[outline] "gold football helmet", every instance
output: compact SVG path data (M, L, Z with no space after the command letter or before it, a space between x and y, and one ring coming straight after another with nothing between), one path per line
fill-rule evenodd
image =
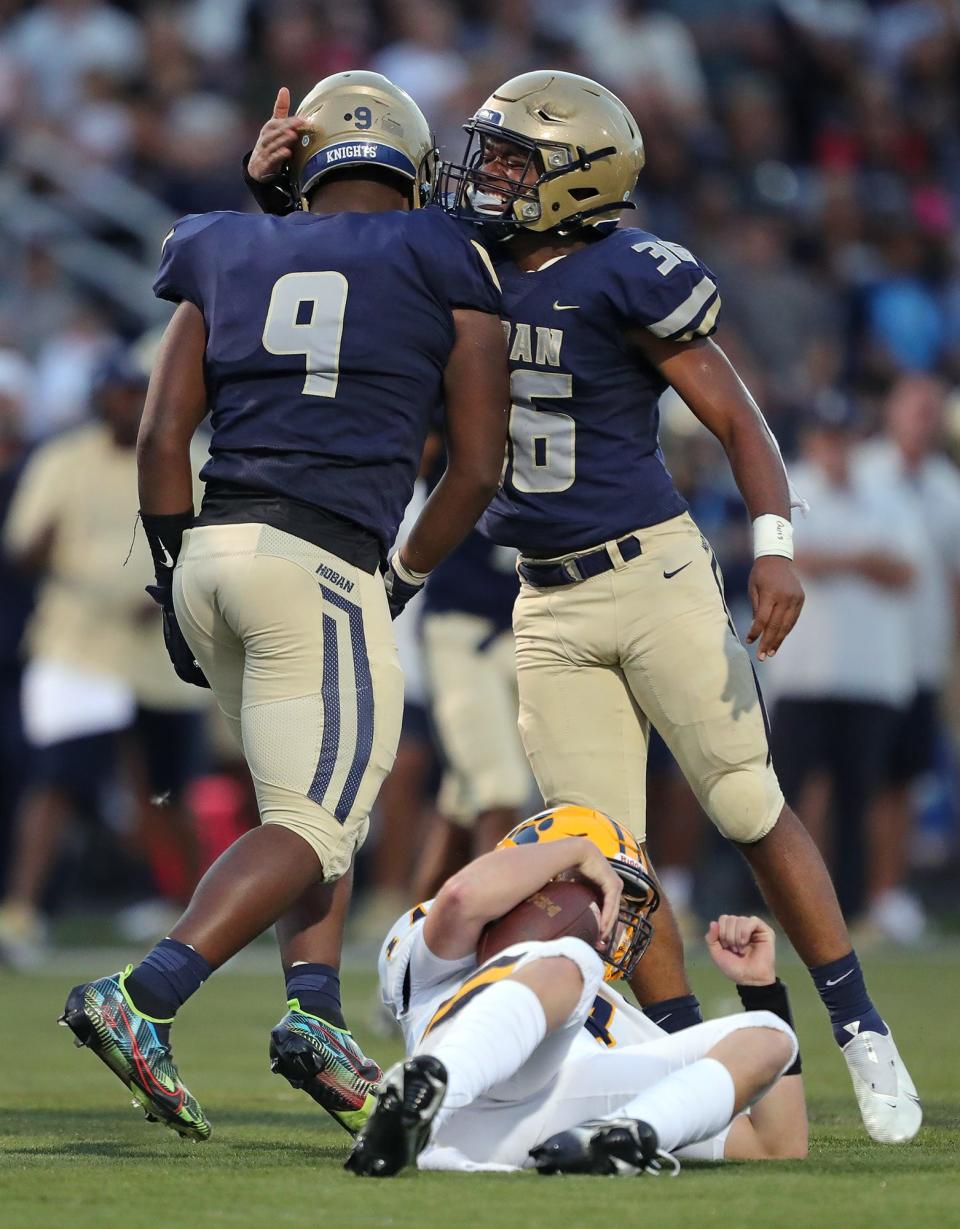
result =
M630 976L652 940L653 928L648 916L658 908L660 897L646 854L630 833L603 813L576 805L562 805L542 812L520 823L499 842L497 849L563 839L576 836L588 838L597 846L623 881L619 919L604 957L606 981Z
M437 160L435 144L427 120L411 96L379 73L353 70L331 75L318 82L298 106L296 114L308 121L308 128L302 132L291 160L295 188L304 198L322 176L347 166L377 166L395 173L411 183L412 206L417 209L429 203L435 184Z
M498 88L464 125L469 137L462 163L444 165L441 198L447 210L477 221L507 222L506 234L518 227L537 232L559 229L565 234L582 226L613 226L621 210L636 207L628 200L645 161L643 142L635 119L621 100L600 84L579 75L557 71L535 71L519 75ZM509 176L484 169L497 161L490 153L504 143L526 152L526 165L512 165Z

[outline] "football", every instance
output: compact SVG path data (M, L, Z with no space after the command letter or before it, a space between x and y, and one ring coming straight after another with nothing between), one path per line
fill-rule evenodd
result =
M483 963L510 945L525 940L545 941L567 936L578 937L594 947L599 936L602 897L598 888L580 880L554 880L523 901L502 917L488 924L482 932L477 950L478 963Z

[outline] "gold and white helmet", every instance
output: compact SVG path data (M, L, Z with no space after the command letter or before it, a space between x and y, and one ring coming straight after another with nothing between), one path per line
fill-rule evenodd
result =
M308 121L291 159L295 191L304 197L325 174L350 166L376 166L397 174L411 184L412 207L419 208L429 203L435 184L437 159L435 143L425 116L410 96L384 76L375 72L350 70L329 76L318 82L298 106L296 114Z
M540 70L519 75L498 88L464 125L469 137L462 163L444 164L440 200L449 211L479 221L506 223L506 233L519 228L539 232L559 229L565 234L580 227L614 225L621 210L634 207L629 199L645 160L643 141L634 117L618 97L593 80L567 72ZM493 138L526 150L527 162L509 177L485 172L484 144Z

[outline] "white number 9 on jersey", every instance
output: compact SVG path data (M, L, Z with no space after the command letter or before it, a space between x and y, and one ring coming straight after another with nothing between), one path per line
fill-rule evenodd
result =
M269 353L276 355L304 355L306 372L302 393L309 396L332 397L336 395L339 376L339 355L348 288L347 279L338 271L290 273L279 278L273 288L262 335L262 344Z

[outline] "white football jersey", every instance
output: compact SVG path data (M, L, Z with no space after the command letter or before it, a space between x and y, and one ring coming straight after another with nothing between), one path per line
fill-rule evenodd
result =
M595 998L592 1010L570 1052L571 1057L581 1056L584 1052L595 1051L598 1045L608 1050L647 1043L661 1039L669 1035L609 984L604 984Z
M432 953L423 938L424 921L432 901L427 901L404 913L393 925L381 949L378 970L381 998L402 1029L407 1052L413 1052L432 1023L477 989L507 976L516 963L515 958L488 961L481 972L474 954L455 960L443 960ZM667 1034L613 988L604 984L598 994L584 1028L569 1052L572 1057L595 1051L598 1046L609 1049L659 1040Z
M381 949L378 962L379 986L382 1000L403 1031L407 1052L412 1053L421 1039L433 1016L446 1000L458 990L465 979L478 968L476 957L472 954L458 960L443 960L432 953L423 939L424 921L432 901L426 901L400 916L391 928Z

